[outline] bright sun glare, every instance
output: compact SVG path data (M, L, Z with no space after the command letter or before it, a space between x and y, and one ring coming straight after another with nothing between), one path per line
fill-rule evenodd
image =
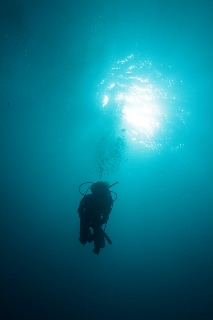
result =
M139 86L134 85L127 90L129 91L122 95L120 95L115 99L122 102L123 106L122 110L124 126L128 126L129 130L136 131L141 135L145 135L148 139L154 136L160 128L161 116L161 107L156 98L152 88L150 85L144 88Z
M168 104L171 104L171 98L168 98L168 91L171 86L172 80L165 80L160 72L155 69L150 61L142 61L132 55L125 59L117 62L115 64L102 82L98 94L101 98L102 106L105 110L109 110L118 118L118 126L126 131L126 137L131 141L139 144L149 149L159 149L163 142L163 135L167 131L170 121L169 119ZM171 97L174 101L175 97Z

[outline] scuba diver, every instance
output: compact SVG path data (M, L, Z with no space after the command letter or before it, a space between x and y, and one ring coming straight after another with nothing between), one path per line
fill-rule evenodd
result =
M109 218L109 215L112 209L114 201L117 199L117 194L114 192L108 189L119 182L110 185L106 182L99 181L95 183L91 182L85 182L79 186L79 192L84 196L81 200L79 205L78 210L80 221L80 235L79 240L84 246L87 242L92 243L90 242L94 241L94 247L93 252L98 255L100 251L100 249L105 247L105 238L109 244L113 244L105 231L106 225ZM86 184L89 183L93 183L87 190L85 194L82 193L80 189L82 185ZM116 197L113 201L111 193L115 193ZM90 188L91 193L87 194ZM101 228L105 224L104 230Z

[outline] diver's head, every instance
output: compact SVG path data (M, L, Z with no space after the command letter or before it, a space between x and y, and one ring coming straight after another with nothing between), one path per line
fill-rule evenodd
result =
M104 194L109 192L109 184L106 182L101 181L94 183L91 187L91 192L94 194Z

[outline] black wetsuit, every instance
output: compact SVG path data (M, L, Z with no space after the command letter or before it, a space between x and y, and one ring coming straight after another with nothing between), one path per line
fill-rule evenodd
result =
M107 222L110 213L112 209L113 204L113 200L110 191L103 193L92 193L84 196L80 202L78 210L79 215L80 219L80 234L79 241L83 244L94 241L95 253L99 253L100 249L105 246L105 237L109 243L107 236L104 232L101 226ZM90 227L94 230L92 235Z

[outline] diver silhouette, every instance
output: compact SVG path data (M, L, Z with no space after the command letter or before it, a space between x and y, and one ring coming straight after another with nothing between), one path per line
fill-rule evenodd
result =
M80 235L79 240L84 246L87 242L92 243L90 242L94 241L94 247L93 251L95 254L99 254L101 248L105 248L105 238L109 244L113 244L110 239L102 227L105 223L105 228L107 222L115 200L117 199L117 194L114 192L109 190L112 186L118 183L118 181L110 186L107 182L99 181L95 183L91 182L85 182L79 186L79 192L84 196L81 200L79 205L78 210L80 221ZM82 185L86 184L89 183L93 183L87 190L85 194L82 193L80 189ZM113 201L111 193L115 193L116 197ZM87 194L90 188L91 193Z

